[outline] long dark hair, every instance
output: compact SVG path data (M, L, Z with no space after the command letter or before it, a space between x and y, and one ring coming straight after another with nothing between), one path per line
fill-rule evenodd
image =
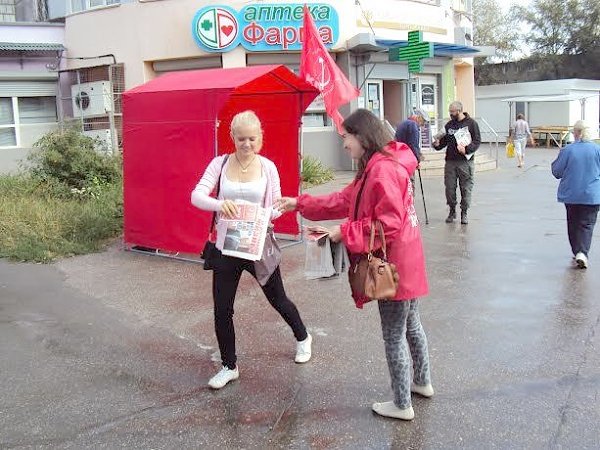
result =
M342 125L347 132L355 136L365 151L363 155L358 162L358 169L356 177L357 180L361 178L369 160L377 152L387 155L390 154L383 149L393 138L386 129L381 121L371 112L365 109L357 109L343 121Z

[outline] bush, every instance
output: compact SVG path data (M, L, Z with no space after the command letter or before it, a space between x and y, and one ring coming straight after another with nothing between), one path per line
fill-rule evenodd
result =
M307 186L322 184L333 179L334 177L333 171L329 168L324 167L320 160L318 158L311 156L304 156L302 162L302 180Z
M64 185L76 195L91 193L97 194L99 187L120 181L122 172L121 157L101 154L94 149L97 143L94 139L88 137L73 129L66 129L48 133L34 144L35 149L28 158L30 166L29 171L33 176L52 183L59 183Z

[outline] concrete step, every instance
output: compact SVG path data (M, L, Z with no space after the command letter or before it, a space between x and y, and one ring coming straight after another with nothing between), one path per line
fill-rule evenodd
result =
M423 154L425 159L421 162L420 167L422 176L443 176L444 172L445 158L445 152L424 152ZM478 154L475 155L475 171L478 172L490 170L495 170L497 167L496 160L487 154L485 153Z

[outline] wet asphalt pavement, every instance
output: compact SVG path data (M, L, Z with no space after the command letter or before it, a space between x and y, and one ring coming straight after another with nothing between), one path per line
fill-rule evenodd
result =
M288 294L295 301L314 339L312 360L306 365L294 365L295 342L291 331L271 308L250 276L243 276L236 303L236 325L240 379L220 391L210 391L205 382L218 370L218 351L213 329L210 273L191 263L123 251L117 243L102 253L67 259L51 265L15 264L0 260L0 448L172 448L413 449L600 448L600 332L600 245L596 229L588 271L572 268L563 206L555 202L556 183L548 168L557 150L529 150L525 170L502 158L499 170L477 174L469 225L446 224L442 178L424 178L430 225L422 223L431 293L421 301L421 315L429 340L435 396L431 399L414 398L415 421L403 422L378 417L370 411L371 402L392 400L376 304L359 311L353 307L345 277L326 280L304 281L302 244L285 248L282 269ZM314 191L337 189L346 183L350 174L341 174L337 180ZM417 189L417 211L423 219L422 203Z

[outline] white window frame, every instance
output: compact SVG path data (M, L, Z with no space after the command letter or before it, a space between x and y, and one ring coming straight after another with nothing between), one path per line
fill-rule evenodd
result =
M382 121L385 117L384 110L383 81L384 80L377 79L368 79L365 83L365 107L373 112L373 109L379 109L379 114L378 118ZM377 108L370 108L369 101L373 100L370 95L369 86L377 86L379 107Z
M68 5L68 14L74 14L86 11L93 9L97 9L101 8L110 7L121 4L120 1L117 3L108 3L108 0L102 0L102 5L96 5L92 6L92 0L84 0L84 9L81 11L74 11L73 2L77 1L79 0L68 0L67 7Z
M6 129L13 128L15 132L15 137L16 145L12 146L13 145L7 146L0 146L0 149L11 149L20 147L21 140L20 133L20 121L18 111L18 97L11 97L12 101L13 115L13 123L11 124L0 125L0 129Z
M8 149L21 148L22 144L22 139L21 134L24 128L30 125L38 125L51 124L58 123L58 115L57 118L57 122L38 122L30 124L22 124L20 118L19 101L18 103L19 98L30 98L31 96L15 96L11 97L12 101L13 113L13 124L0 125L0 129L14 128L15 132L15 137L16 145L12 146L0 146L0 150ZM52 97L57 98L54 96L43 96L46 97Z

